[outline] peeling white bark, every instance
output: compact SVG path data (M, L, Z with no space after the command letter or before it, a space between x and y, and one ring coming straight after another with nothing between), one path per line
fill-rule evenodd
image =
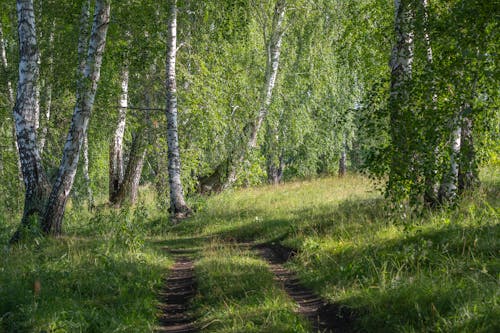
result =
M60 234L65 207L68 198L73 184L77 168L80 152L84 138L86 134L98 84L110 15L110 0L97 0L95 4L94 16L91 35L88 49L85 67L83 75L79 75L76 94L76 103L70 128L63 151L63 157L59 169L58 174L48 201L47 207L43 222L43 228L44 232L49 233Z
M36 95L36 84L39 76L38 57L38 52L33 4L33 0L17 0L19 47L20 52L19 69L19 77L14 115L16 133L25 188L25 203L22 224L28 224L32 216L42 215L44 206L50 187L45 175L36 143L36 110L37 106ZM16 232L12 239L13 242L18 239L20 233Z
M123 181L124 174L123 155L123 141L126 124L126 115L128 104L128 91L129 75L128 66L126 64L122 70L121 89L118 112L118 122L110 148L109 184L109 198L112 203L115 197L118 192L120 185Z
M170 8L168 30L167 55L166 67L167 71L166 85L167 95L167 109L166 113L167 121L168 166L170 193L170 212L175 217L183 217L191 212L185 201L181 179L181 165L178 134L178 124L176 76L176 71L177 33L177 11L176 0L170 0Z

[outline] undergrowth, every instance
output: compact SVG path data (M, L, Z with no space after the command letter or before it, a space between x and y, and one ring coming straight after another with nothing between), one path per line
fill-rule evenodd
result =
M144 205L140 205L133 209L126 207L120 210L111 210L103 206L92 214L81 208L68 210L65 219L65 236L57 238L43 238L37 233L30 234L19 245L9 246L8 241L17 221L5 224L0 232L1 249L0 268L0 332L151 332L156 325L158 312L156 294L162 285L163 277L172 262L158 248L148 243L150 217Z

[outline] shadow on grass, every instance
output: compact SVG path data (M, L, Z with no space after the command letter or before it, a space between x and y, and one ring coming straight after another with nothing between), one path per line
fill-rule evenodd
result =
M73 245L62 239L43 241L39 246L21 246L11 249L10 253L2 259L3 263L0 275L0 331L5 332L73 331L95 332L126 331L148 331L156 320L156 291L160 288L167 263L131 253L125 248L111 248L99 241L78 239Z

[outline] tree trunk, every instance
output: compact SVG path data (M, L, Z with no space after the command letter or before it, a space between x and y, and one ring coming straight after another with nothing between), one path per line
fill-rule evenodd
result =
M126 115L128 104L128 89L129 75L128 68L126 65L122 70L121 93L118 112L118 122L110 148L109 184L109 202L116 202L115 197L119 191L120 185L123 181L124 174L123 155L123 141L126 123Z
M22 172L25 186L25 198L24 209L21 226L28 226L34 217L35 219L43 215L45 205L50 189L50 185L47 180L42 165L36 142L36 84L39 75L37 42L33 4L33 0L17 0L18 27L20 56L19 65L19 78L16 101L14 109L15 128L19 149ZM17 241L21 235L19 229L10 240L13 242Z
M449 168L444 174L442 183L440 187L439 193L440 203L452 203L456 200L458 186L459 166L459 160L461 145L461 135L462 129L460 123L460 117L458 117L453 130L451 134L450 147L450 161Z
M89 173L89 156L88 139L88 135L84 135L83 146L83 156L84 160L83 167L83 176L84 178L87 191L88 203L88 207L90 211L92 211L95 205L94 206L94 201L93 194L91 186L91 179Z
M19 153L19 149L18 144L16 137L15 120L14 120L12 128L13 144L13 148L15 156L16 154L16 159L18 167L18 172L19 184L23 184L24 181ZM2 26L0 21L0 53L1 57L2 65L5 75L7 75L8 71L8 63ZM14 95L12 84L10 80L7 80L7 88L9 107L13 108L15 104Z
M461 133L460 160L460 164L458 178L458 183L459 191L462 192L476 187L480 184L479 180L478 169L476 159L476 155L473 138L473 119L466 115L462 118ZM465 109L466 113L470 112L470 105L466 105Z
M279 134L278 125L282 122L283 118L283 113L281 113L279 119L278 124L274 121L267 117L266 126L266 131L264 149L263 148L266 158L267 176L269 184L273 184L275 185L280 183L282 179L284 166L283 151L279 144L280 139Z
M52 97L53 60L53 46L54 42L55 22L53 22L52 29L49 37L49 41L50 47L49 54L47 62L48 63L49 71L51 74L46 88L45 105L45 122L40 132L39 147L40 155L43 155L43 151L45 146L46 138L48 132L48 128L51 115Z
M230 165L227 180L222 189L230 187L236 181L238 169L244 160L249 150L255 148L257 144L258 133L267 114L272 100L272 96L276 81L280 58L282 39L284 32L283 24L286 8L286 0L277 0L274 11L270 38L266 43L267 57L265 81L263 89L260 108L257 117L253 123L249 128L246 138L246 144L241 151Z
M140 130L135 135L133 139L127 167L122 181L115 196L109 201L113 204L119 207L120 206L127 202L131 204L135 204L137 200L140 179L144 163L146 152L146 139L144 131L146 130L145 128Z
M344 136L342 144L341 154L339 162L339 167L338 176L340 177L344 177L346 173L347 169L347 164L346 166L347 160L347 140L345 134L344 135Z
M59 169L57 177L50 195L43 223L43 230L47 233L60 234L62 230L62 219L64 214L66 202L72 187L77 168L81 147L87 131L88 124L92 109L99 79L109 20L110 8L110 0L96 0L94 19L90 40L84 73L79 73L79 77L77 82L76 103L70 128L64 148L62 160Z
M434 149L430 149L427 158L427 163L426 170L424 170L425 177L424 186L425 186L423 198L425 204L429 207L435 207L438 205L439 191L439 182L436 178L438 172L437 159L439 155L439 150L438 143L434 141ZM426 49L427 67L430 75L432 75L431 86L431 101L433 113L437 110L437 102L436 85L432 71L433 71L433 53L429 28L429 0L421 0L423 11L423 30ZM432 134L427 136L428 137L434 135L434 128L431 128Z
M391 80L389 106L390 108L390 121L392 146L391 167L388 186L390 192L399 190L397 189L400 181L408 177L408 159L412 154L408 146L408 132L410 124L403 113L403 108L407 103L409 96L407 87L412 75L412 66L414 58L414 32L413 28L414 12L410 5L411 0L395 0L395 28L396 42L393 48L392 52L390 65L391 69Z
M183 218L191 212L185 201L181 179L181 164L179 148L177 112L176 72L175 66L176 64L177 40L177 15L176 0L171 0L170 4L170 8L168 32L167 55L167 61L166 65L167 73L166 85L167 95L167 109L166 113L167 121L168 168L170 191L170 211L173 216L177 218Z

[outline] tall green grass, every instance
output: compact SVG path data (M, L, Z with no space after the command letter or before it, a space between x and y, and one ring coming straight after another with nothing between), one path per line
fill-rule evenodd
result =
M373 191L368 180L355 175L343 179L326 178L283 185L247 189L225 193L209 199L194 219L170 229L172 235L215 237L221 242L255 241L260 242L279 242L297 249L299 253L287 266L297 272L304 283L332 302L351 308L357 315L355 325L358 330L368 332L500 332L500 264L499 183L497 174L490 172L480 189L466 197L457 209L413 213L390 211L390 204ZM227 273L244 255L225 255L223 250L206 256L200 263L218 265L203 276L222 271ZM222 318L220 325L228 325L238 331L239 324L230 325L231 319L223 312L227 310L211 298L213 285L206 285L205 297L197 300L215 318ZM242 297L233 307L243 306L246 299ZM261 282L256 282L255 290L259 290ZM212 281L225 284L222 279ZM248 268L250 276L256 275Z
M161 250L147 242L148 232L146 225L150 219L145 208L140 205L134 209L126 208L116 211L101 207L95 215L88 213L83 209L69 209L65 218L66 235L58 238L42 238L34 232L18 245L10 247L7 242L15 225L14 221L2 229L0 236L0 332L151 332L157 321L156 293L162 285L163 277L171 263Z
M296 272L304 283L330 301L354 309L356 329L366 332L500 332L500 225L499 221L500 183L496 169L483 174L483 186L466 197L456 209L413 213L405 211L395 212L388 209L391 205L377 193L367 179L352 175L345 178L324 178L281 185L229 191L209 198L198 198L190 203L196 208L195 216L176 225L171 225L166 214L156 208L151 192L145 191L142 198L148 203L117 210L102 207L90 214L82 207L70 207L65 219L65 237L45 239L34 232L20 245L8 247L8 239L16 225L14 218L0 224L0 332L151 332L157 323L156 294L172 261L162 247L193 249L199 290L192 308L198 318L198 323L206 332L309 332L310 326L294 313L295 306L275 282L265 262L237 244L245 241L260 242L278 242L297 249L298 255L286 265Z

